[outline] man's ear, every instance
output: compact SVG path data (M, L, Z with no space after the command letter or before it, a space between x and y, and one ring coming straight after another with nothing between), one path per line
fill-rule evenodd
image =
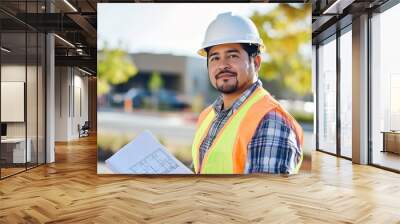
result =
M259 55L255 56L254 59L255 71L258 72L260 68L261 64L261 56Z

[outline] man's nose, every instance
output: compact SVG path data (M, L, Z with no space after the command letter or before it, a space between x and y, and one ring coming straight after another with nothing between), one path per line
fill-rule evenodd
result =
M221 58L219 61L218 68L219 71L230 69L231 67L230 63L225 58Z

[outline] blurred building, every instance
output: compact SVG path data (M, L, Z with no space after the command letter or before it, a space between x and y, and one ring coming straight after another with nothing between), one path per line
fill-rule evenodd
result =
M186 56L180 56L169 54L139 53L129 55L138 69L140 71L126 83L118 85L114 89L118 92L125 92L132 88L148 88L148 84L153 72L157 72L160 73L163 83L163 88L171 90L188 98L189 100L200 94L206 98L206 101L210 101L214 98L212 93L215 92L209 82L206 63L205 59Z

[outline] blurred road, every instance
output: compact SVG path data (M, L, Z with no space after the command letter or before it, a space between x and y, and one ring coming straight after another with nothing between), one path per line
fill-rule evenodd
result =
M160 113L158 116L153 114L149 115L142 113L131 113L107 111L98 111L98 133L104 132L127 133L125 134L133 133L137 134L145 130L150 130L155 135L176 143L179 144L191 145L193 139L196 126L194 122L186 121L180 113L164 115Z

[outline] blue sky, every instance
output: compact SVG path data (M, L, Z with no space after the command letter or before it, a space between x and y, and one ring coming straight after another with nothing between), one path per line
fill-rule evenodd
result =
M203 3L177 3L173 4L159 3L98 3L98 49L103 49L105 40L109 47L121 47L131 53L141 52L162 53L169 53L177 55L197 56L196 52L201 45L208 24L220 13L231 11L245 16L249 16L255 11L266 12L274 8L277 4L257 3L218 3L220 4L211 3L207 4Z

